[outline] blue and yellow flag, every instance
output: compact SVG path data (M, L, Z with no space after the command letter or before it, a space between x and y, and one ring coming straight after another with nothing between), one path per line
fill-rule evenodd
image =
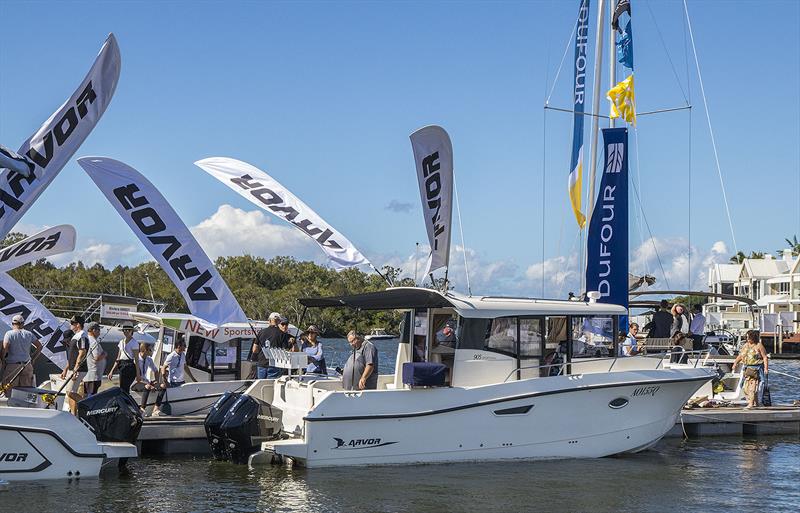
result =
M610 117L613 119L621 117L627 122L636 125L635 99L634 84L634 76L632 73L629 77L619 83L608 91L607 97L612 103Z
M586 71L587 65L588 32L589 28L589 0L581 0L576 30L574 60L574 84L573 107L574 113L571 163L568 184L568 188L571 205L579 227L584 228L586 221L586 217L581 211L582 181L583 153L583 135Z

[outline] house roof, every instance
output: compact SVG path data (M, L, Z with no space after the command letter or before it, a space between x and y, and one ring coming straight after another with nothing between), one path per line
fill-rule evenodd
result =
M782 259L748 259L743 260L743 265L740 276L752 278L771 278L789 271L789 262Z
M739 278L742 265L740 264L713 264L711 273L709 273L709 287L715 283L735 282Z

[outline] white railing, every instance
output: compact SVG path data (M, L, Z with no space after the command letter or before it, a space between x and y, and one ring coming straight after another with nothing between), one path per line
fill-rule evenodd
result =
M637 355L646 358L659 358L660 360L653 370L661 368L665 360L669 363L678 363L682 360L686 361L685 365L692 365L693 368L697 368L699 363L701 367L706 365L711 354L708 350L699 350L695 351L669 351L661 353L645 355ZM555 367L560 367L559 371L557 375L565 374L566 367L589 362L602 362L609 361L608 369L603 372L611 372L618 360L627 361L631 361L629 356L617 356L615 357L587 358L582 358L574 359L568 363L565 362L554 364L523 366L512 370L502 382L506 382L516 373L523 370L544 369L549 369ZM694 359L693 363L689 363L693 354L697 354L698 358ZM678 362L671 362L673 356L678 358Z

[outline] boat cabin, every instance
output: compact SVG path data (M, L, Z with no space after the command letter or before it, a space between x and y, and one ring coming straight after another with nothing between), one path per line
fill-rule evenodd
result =
M406 362L424 362L442 364L447 367L447 384L454 386L475 386L568 373L576 362L583 358L594 358L617 355L619 318L627 313L622 306L590 302L482 296L465 296L451 292L442 294L434 290L418 288L391 288L381 292L329 298L308 298L299 300L306 307L347 307L364 310L404 310L394 376L380 376L379 388L399 388L403 386L402 369Z
M186 360L194 377L199 381L225 381L242 379L249 374L252 364L248 359L257 331L267 326L267 321L253 321L252 326L248 323L228 323L211 330L204 328L199 318L189 314L175 313L159 313L131 312L129 316L137 322L146 323L159 329L152 357L157 366L162 365L165 358L171 352L176 341L183 339L186 343Z

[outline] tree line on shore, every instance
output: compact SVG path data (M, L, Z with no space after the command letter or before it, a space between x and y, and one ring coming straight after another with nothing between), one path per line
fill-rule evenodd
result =
M279 256L269 260L249 255L216 258L215 265L248 317L252 319L267 319L270 312L276 311L288 317L291 323L298 324L303 308L297 300L303 297L324 297L380 291L388 287L383 278L374 272L367 273L355 268L338 271L307 261L298 261L291 257ZM72 293L121 295L150 299L149 277L153 298L166 304L165 312L189 313L184 300L168 276L154 260L131 266L118 265L109 269L99 263L89 266L79 261L59 267L44 259L13 269L9 274L36 297L40 298L47 292L68 291ZM328 337L341 337L352 329L368 333L371 328L383 328L395 333L401 318L399 313L388 311L357 311L347 308L309 309L305 315L302 328L313 323ZM79 300L60 299L51 302L46 295L42 303L57 315L65 316L65 312L87 306ZM399 279L400 270L386 265L381 272L394 282L396 286L413 286L413 279ZM24 234L10 233L3 242L3 247L26 238Z

